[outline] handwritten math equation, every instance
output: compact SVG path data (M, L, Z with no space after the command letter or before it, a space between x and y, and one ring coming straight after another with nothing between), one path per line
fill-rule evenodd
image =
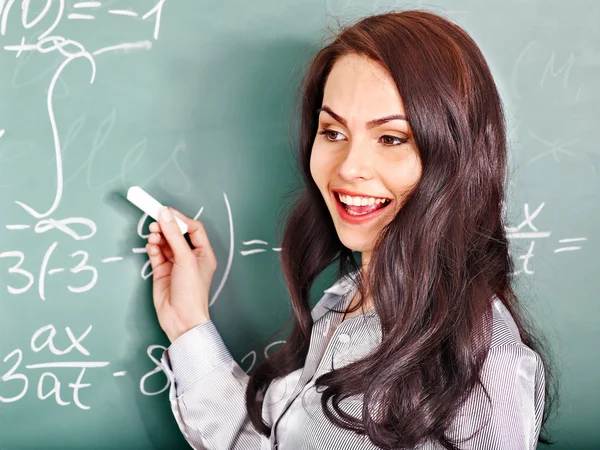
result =
M65 348L57 347L54 339L59 331L50 323L35 331L31 336L28 350L33 354L45 355L50 358L47 362L27 364L23 359L28 355L20 348L16 348L4 357L3 361L7 367L2 374L0 388L0 403L15 403L27 394L31 388L35 390L38 399L43 400L51 399L61 406L73 405L82 410L89 410L93 406L85 404L80 395L81 391L91 387L91 383L84 383L85 370L95 370L108 367L111 363L107 361L89 361L90 352L85 346L84 340L92 330L92 324L77 336L69 327L65 327L64 332L71 344ZM154 354L156 350L163 352L166 348L160 345L150 345L147 351L147 357L157 366L140 379L139 388L144 395L151 396L160 394L169 388L170 381L164 372L160 360ZM151 390L146 387L147 380L159 373L166 381L160 389ZM242 358L242 363L250 357L250 365L245 371L251 371L257 360L256 351L251 351ZM281 344L286 341L277 341L265 346L264 354L267 358L273 346ZM114 371L112 377L121 377L126 375L127 371ZM66 386L57 375L59 371L63 382L66 380Z
M52 215L58 208L63 193L64 181L62 147L61 138L54 108L55 87L65 69L75 61L84 60L88 62L90 70L90 84L94 83L97 67L96 57L105 53L125 50L144 49L149 50L152 46L152 40L146 39L129 42L117 42L112 45L89 50L82 42L59 35L57 31L59 24L65 20L94 20L97 14L103 13L125 20L153 21L154 25L152 35L155 41L159 36L161 18L165 0L160 0L146 11L139 13L132 10L110 9L104 11L102 2L80 2L73 4L72 9L77 12L67 13L65 0L47 0L41 11L32 11L30 0L21 0L20 11L16 9L14 0L1 0L0 5L0 37L6 36L10 17L20 17L20 24L24 33L33 30L34 36L29 43L24 35L18 43L3 45L3 51L14 52L17 59L25 52L32 52L41 54L56 53L64 58L52 76L47 91L46 98L47 116L52 132L55 165L56 185L54 191L54 200L49 208L42 212L23 201L15 202L32 216L39 219ZM0 139L8 131L4 128L0 127Z
M65 406L72 404L83 410L91 408L82 401L79 395L81 389L89 388L92 384L83 382L86 370L102 369L112 363L108 361L90 361L81 357L90 357L90 353L84 346L84 340L92 330L91 324L77 337L68 326L64 331L72 345L60 350L53 341L58 331L51 323L34 332L30 341L30 348L33 353L46 354L54 359L45 363L27 364L23 361L27 354L20 348L14 349L3 358L4 371L0 378L0 403L13 403L24 397L28 391L31 379L37 380L37 395L40 400L53 399L57 404ZM124 262L124 255L93 258L87 250L80 249L68 254L73 261L72 267L55 267L52 258L60 249L58 240L47 247L41 262L31 262L22 251L13 249L0 252L0 262L7 261L8 265L0 264L0 268L8 281L5 287L10 295L16 296L24 294L37 287L37 293L41 301L53 301L45 295L45 280L51 276L68 275L65 279L66 288L73 294L81 294L91 290L100 281L102 264ZM6 229L16 233L32 229L37 234L55 230L83 244L97 233L97 226L93 220L85 217L70 217L63 219L41 219L33 226L23 223L5 225ZM160 345L150 345L147 349L147 355L156 367L141 377L138 387L141 393L148 396L160 394L170 387L170 382L160 362L160 355L166 348ZM234 254L234 234L233 217L227 195L223 193L229 221L230 246L226 267L218 286L210 301L210 306L215 302L228 278ZM61 384L61 379L51 370L69 368L79 375L65 386ZM156 391L146 387L149 379L159 374L164 377L165 385ZM137 235L144 240L149 234L144 232L144 226L149 218L147 214L142 214L137 223ZM140 271L141 280L146 280L151 276L150 263L147 259ZM146 253L145 247L131 248L133 254ZM126 376L127 371L114 371L113 377ZM205 208L200 208L193 218L198 219ZM256 362L256 353L251 351L247 356L253 356L252 365ZM65 355L72 354L80 359L67 359ZM7 388L13 395L4 394ZM20 387L15 394L16 385ZM71 400L66 399L68 394Z
M46 292L48 278L62 277L67 291L75 295L86 293L94 288L101 276L102 266L123 261L123 256L93 256L83 247L87 240L93 238L97 231L96 223L88 217L60 217L59 212L65 184L63 165L63 152L74 134L73 129L80 129L84 119L72 125L65 136L55 114L55 89L66 68L77 61L86 61L89 68L89 83L93 85L98 68L98 58L109 53L125 53L135 50L149 50L159 37L164 0L145 3L143 10L113 8L115 0L74 2L68 5L64 0L47 0L43 2L0 0L0 37L3 41L0 50L13 53L17 62L26 52L38 56L53 54L59 58L59 63L50 78L45 94L45 103L48 123L52 132L52 143L55 186L41 186L41 192L54 196L47 207L34 206L27 200L14 200L32 219L34 223L18 223L4 224L9 233L21 233L33 230L35 234L55 232L81 243L82 248L68 253L68 264L59 264L55 261L64 261L64 243L57 239L46 248L41 260L36 260L18 248L0 248L2 280L7 280L5 287L9 295L18 296L35 291L41 301L51 301ZM56 328L51 323L32 333L28 349L16 348L5 356L0 371L0 403L13 403L24 397L30 389L30 379L37 384L37 395L40 400L53 399L60 405L72 404L81 409L90 409L80 398L80 391L91 386L83 380L87 371L109 367L110 361L91 361L84 340L92 331L91 324L79 334L66 327L64 332L72 344L66 348L60 348L55 344ZM98 48L93 48L60 32L66 22L90 22L102 18L103 28L110 19L123 26L132 20L149 24L147 35L130 42L114 42ZM140 379L140 391L145 395L156 395L146 387L146 381L157 372L152 370ZM109 133L115 117L114 111L101 125L106 137ZM26 363L31 354L47 356L47 361L42 363ZM139 161L146 142L142 141L131 150ZM147 355L156 366L160 365L153 353L158 347L149 345ZM0 125L0 145L12 131ZM65 369L74 373L77 378L65 378L68 384L64 385ZM8 43L6 36L14 36L20 33L22 38ZM125 376L127 371L114 371L113 377ZM90 165L96 152L92 151L86 166ZM179 143L172 156L183 148ZM165 165L175 163L170 156Z
M108 367L111 363L107 361L89 361L90 353L85 346L84 340L92 330L92 325L88 326L81 334L77 335L67 326L64 331L71 345L65 348L57 348L54 339L58 331L52 324L48 324L35 331L30 338L30 352L50 357L46 362L29 364L24 363L25 353L21 348L17 348L4 357L3 361L7 367L1 376L0 395L0 402L5 403L15 402L23 398L30 389L30 379L36 380L36 389L37 397L41 400L52 399L59 405L64 406L72 404L83 410L88 410L92 406L84 404L80 396L80 390L92 387L90 383L84 383L85 371ZM140 379L140 391L146 395L155 395L164 391L166 387L158 391L151 391L146 388L146 381L162 368L151 370ZM160 363L151 353L157 348L164 350L163 346L150 346L147 353L149 358L159 367ZM66 379L71 381L64 387L56 372L60 372L64 378L65 369L68 369ZM115 377L126 376L126 371L116 371L111 374Z
M548 239L551 235L551 231L540 231L533 222L536 217L541 213L545 205L544 201L538 206L534 212L530 214L529 208L529 204L524 203L524 218L522 222L515 227L507 227L507 233L509 240L524 240L529 241L528 251L524 254L511 255L515 260L515 265L520 265L521 269L516 271L511 275L532 275L536 272L529 267L529 263L534 255L534 248L536 241ZM554 253L578 251L583 248L581 244L573 245L573 243L580 243L588 239L584 237L575 237L571 238L558 239L558 245L553 250Z

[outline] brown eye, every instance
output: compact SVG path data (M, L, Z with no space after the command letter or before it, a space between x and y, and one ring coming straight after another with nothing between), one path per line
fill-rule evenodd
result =
M395 146L400 145L408 141L408 139L406 138L402 138L395 136L387 135L385 135L380 138L384 140L384 145L389 146Z
M341 135L341 133L337 132L337 131L325 129L326 130L319 131L318 134L320 135L324 135L326 140L331 142L335 142L340 140L335 138ZM330 135L334 134L333 135L333 136Z

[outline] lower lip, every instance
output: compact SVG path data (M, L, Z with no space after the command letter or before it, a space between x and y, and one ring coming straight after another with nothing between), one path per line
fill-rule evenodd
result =
M340 201L337 195L334 192L334 200L336 204L337 210L342 220L347 223L355 225L359 225L364 223L375 219L381 215L391 204L391 202L386 206L375 211L367 214L359 215L353 215L346 211L345 207Z

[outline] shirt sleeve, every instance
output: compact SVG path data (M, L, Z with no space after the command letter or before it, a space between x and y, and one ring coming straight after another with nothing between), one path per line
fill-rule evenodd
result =
M261 449L269 449L269 439L254 428L248 418L245 403L245 392L249 376L243 371L232 357L212 321L209 320L185 333L173 342L163 354L161 360L163 369L171 381L169 399L174 416L185 438L193 448L204 450L230 449L234 450Z
M480 428L482 429L471 439L458 444L465 449L536 450L541 425L545 399L545 377L543 363L538 354L521 343L514 343L491 348L482 370L481 380L491 398L491 406L479 384L462 407L452 430L465 439Z

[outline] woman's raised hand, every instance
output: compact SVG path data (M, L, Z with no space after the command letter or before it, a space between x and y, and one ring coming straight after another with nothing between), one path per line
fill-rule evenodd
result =
M187 217L172 208L164 207L160 210L159 222L150 223L150 233L146 247L153 272L153 299L160 326L172 342L187 331L209 320L209 292L212 278L217 266L217 262L202 223ZM191 248L174 219L173 214L187 224L189 236L194 248Z

